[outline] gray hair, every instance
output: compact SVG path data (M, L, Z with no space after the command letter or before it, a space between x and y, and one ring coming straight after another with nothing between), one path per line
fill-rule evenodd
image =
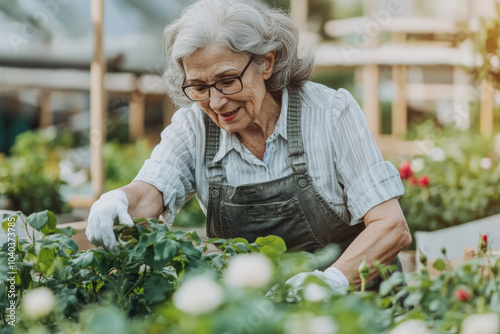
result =
M168 94L176 105L180 106L192 103L184 95L181 88L185 78L182 60L192 54L198 49L213 43L227 46L233 51L253 55L256 64L263 64L265 55L271 51L276 50L275 61L272 76L266 81L267 89L271 92L280 92L286 87L299 88L309 79L314 69L314 55L311 51L307 52L299 59L298 46L299 38L298 27L288 15L277 9L270 9L254 0L201 0L186 8L180 18L165 28L164 35L166 54L166 67L164 74Z

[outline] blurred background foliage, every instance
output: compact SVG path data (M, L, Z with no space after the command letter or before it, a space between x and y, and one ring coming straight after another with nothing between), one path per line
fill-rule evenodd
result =
M60 179L59 162L66 148L71 147L71 138L68 134L58 135L53 131L41 130L39 131L28 131L18 135L12 148L10 157L0 156L0 195L8 199L7 208L14 210L20 210L27 214L48 209L58 213L68 212L70 209L68 205L63 199L60 193L61 186L65 183Z
M433 140L423 146L421 152L403 160L396 160L392 162L402 170L403 161L410 163L412 176L407 178L402 175L405 194L400 197L399 201L411 231L432 231L461 224L492 215L500 213L500 139L487 139L483 137L476 131L463 131L449 128L441 129L436 127L432 121L428 121L414 128L417 137L430 139L430 133ZM419 184L421 178L427 178L428 184Z

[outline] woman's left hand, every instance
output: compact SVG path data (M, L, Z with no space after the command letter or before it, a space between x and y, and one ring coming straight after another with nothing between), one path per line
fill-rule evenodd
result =
M304 287L304 283L307 277L313 276L317 277L327 284L333 291L340 293L346 292L349 286L349 282L345 275L338 269L334 267L330 267L323 271L316 270L313 272L305 272L297 274L286 281L285 284L291 287L288 291L287 301L291 302L296 301L301 299L298 294ZM269 297L274 295L277 287L275 286L265 295Z
M287 280L285 284L290 285L294 290L298 291L303 288L303 285L306 278L312 275L317 277L324 281L331 289L338 292L342 292L346 291L349 286L349 281L342 272L338 269L334 267L330 267L323 271L316 270L313 272L308 272L300 273L294 276Z

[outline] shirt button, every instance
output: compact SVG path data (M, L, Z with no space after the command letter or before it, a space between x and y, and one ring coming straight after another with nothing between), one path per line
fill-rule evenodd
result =
M220 193L218 189L213 189L212 192L213 197L219 197Z
M307 186L307 181L304 179L300 179L298 183L300 187L304 188L305 187Z

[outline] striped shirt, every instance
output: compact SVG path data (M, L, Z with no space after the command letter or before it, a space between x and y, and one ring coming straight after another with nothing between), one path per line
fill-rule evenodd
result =
M308 172L318 190L336 212L352 225L359 223L364 215L373 207L387 200L402 195L404 191L398 170L389 161L384 161L369 130L362 110L349 92L343 89L335 90L319 84L308 82L301 89L301 125L303 145L307 156L307 164ZM154 149L150 158L144 164L134 181L142 181L153 185L162 193L166 210L163 217L171 223L175 214L184 203L196 194L205 215L208 202L208 172L205 161L205 147L206 133L202 110L194 103L189 107L182 108L176 111L169 126L161 133L161 141ZM288 164L287 123L288 92L285 88L282 97L281 112L274 131L266 141L266 148L263 161L255 157L238 139L237 135L221 129L219 149L213 160L222 161L225 175L225 182L232 186L269 181L292 174L292 169Z

